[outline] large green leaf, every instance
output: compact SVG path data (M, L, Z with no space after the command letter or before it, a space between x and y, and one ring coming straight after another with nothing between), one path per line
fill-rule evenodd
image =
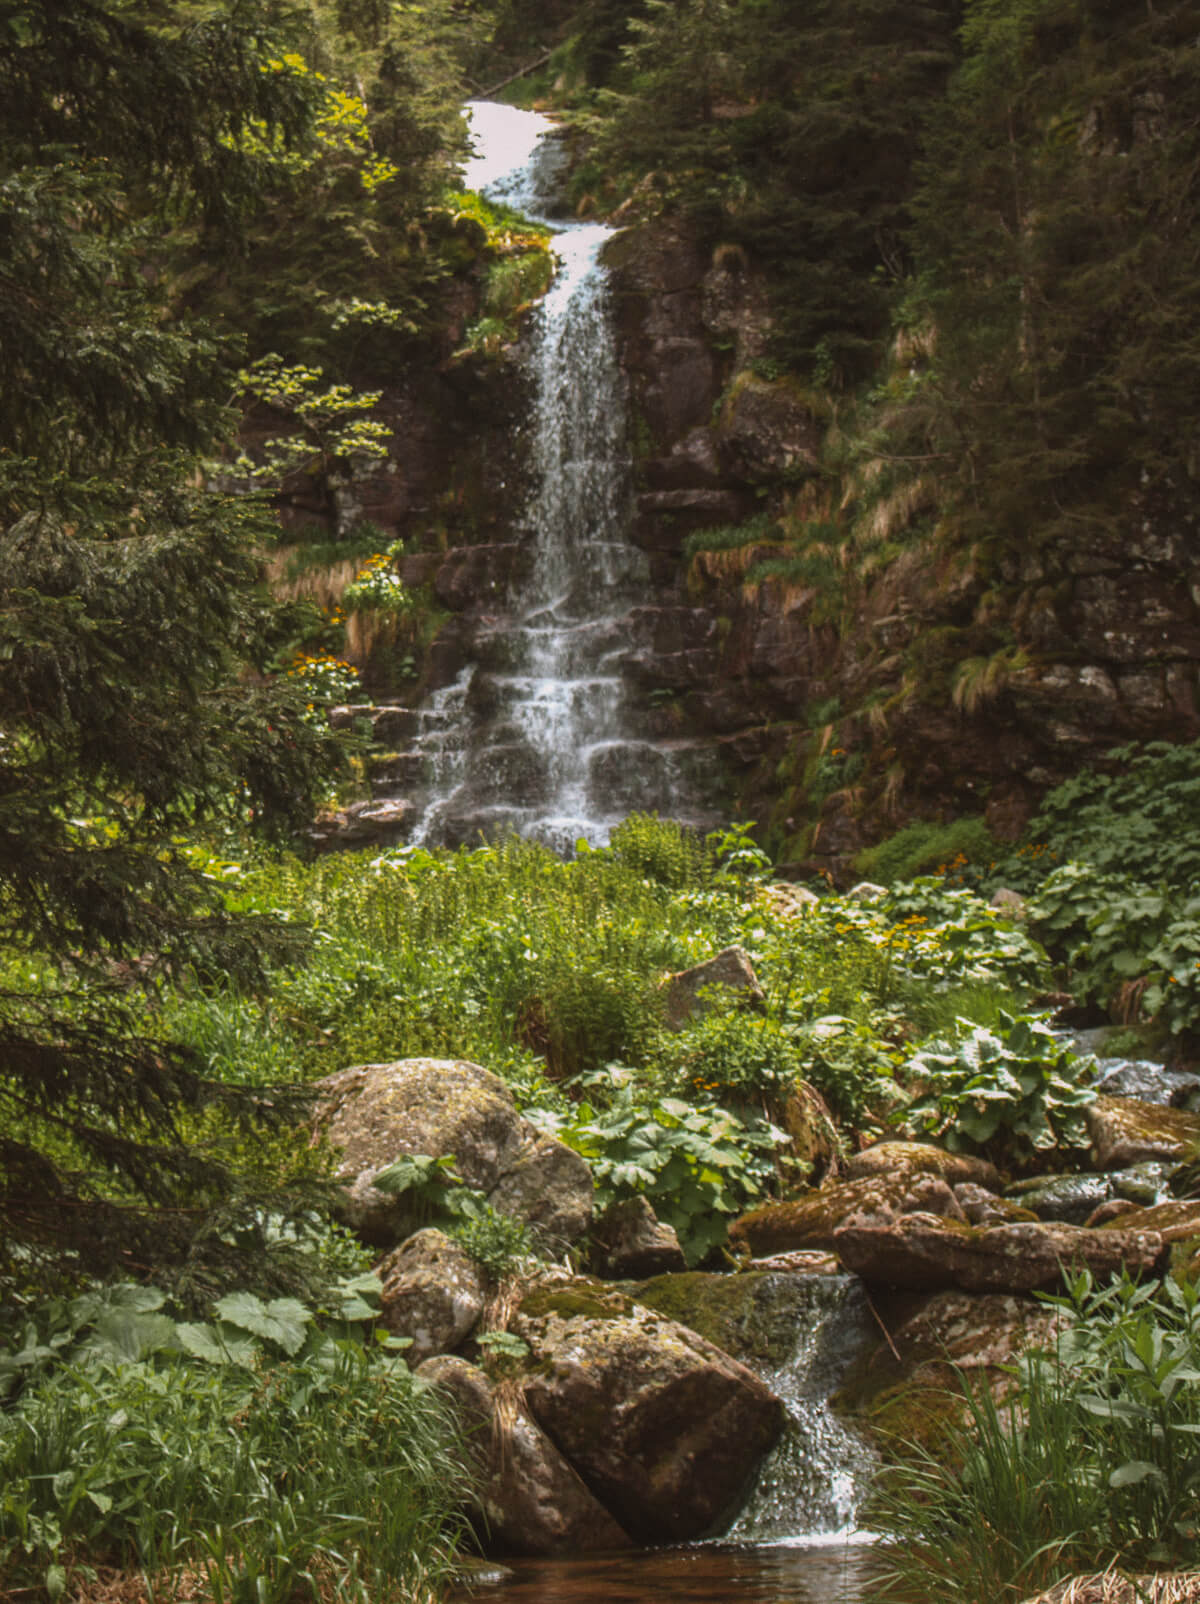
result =
M290 1356L298 1352L305 1340L306 1328L313 1318L311 1312L296 1299L282 1298L267 1302L250 1293L238 1292L222 1297L215 1306L216 1312L227 1322L277 1345Z

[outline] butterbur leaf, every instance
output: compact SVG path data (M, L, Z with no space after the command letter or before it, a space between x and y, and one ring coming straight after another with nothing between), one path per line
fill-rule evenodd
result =
M227 1322L275 1344L290 1356L298 1352L305 1340L306 1328L313 1318L311 1312L296 1299L280 1298L267 1303L250 1293L240 1292L225 1296L215 1304L216 1312Z

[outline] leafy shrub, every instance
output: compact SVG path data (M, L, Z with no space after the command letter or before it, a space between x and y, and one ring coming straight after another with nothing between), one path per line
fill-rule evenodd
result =
M1188 1570L1200 1561L1195 1505L1200 1479L1195 1443L1200 1430L1200 1308L1195 1287L1170 1280L1139 1286L1126 1279L1100 1290L1084 1272L1066 1297L1045 1300L1058 1309L1065 1326L1052 1349L1028 1353L1014 1369L1015 1390L1001 1411L988 1389L965 1386L970 1419L941 1455L921 1454L890 1478L869 1517L888 1539L883 1555L890 1573L883 1596L938 1596L954 1604L1013 1604L1073 1574L1103 1570L1115 1563L1135 1571L1158 1565Z
M671 1097L652 1102L641 1101L624 1066L611 1066L591 1079L593 1088L617 1086L606 1107L582 1101L567 1120L543 1115L539 1122L588 1160L596 1186L596 1204L600 1212L613 1202L641 1193L650 1201L659 1217L675 1229L689 1265L698 1264L727 1239L727 1219L764 1197L776 1176L772 1156L785 1135L763 1119L742 1119L719 1107Z
M1200 741L1186 746L1155 742L1140 748L1131 745L1108 752L1105 761L1121 767L1114 773L1083 772L1049 793L1029 827L1029 839L1046 844L1060 859L1082 859L1101 873L1118 873L1187 890L1200 879L1200 835L1194 825L1200 814Z
M1088 1140L1082 1109L1096 1097L1086 1081L1094 1075L1094 1059L1078 1057L1038 1016L1013 1017L1002 1013L1000 1027L994 1031L960 1019L957 1039L930 1043L908 1061L906 1074L924 1088L902 1117L924 1134L938 1138L950 1151L987 1152L995 1157L1023 1160L1054 1145L1082 1148Z
M65 1590L68 1562L112 1561L164 1580L184 1565L201 1575L209 1597L265 1604L325 1596L333 1584L344 1599L414 1599L446 1576L460 1529L453 1509L466 1483L452 1423L434 1393L420 1387L389 1344L369 1346L349 1335L353 1323L372 1322L378 1309L378 1281L372 1275L343 1286L331 1331L294 1299L263 1300L249 1293L228 1294L215 1305L215 1322L177 1322L164 1312L162 1294L138 1286L102 1289L46 1311L42 1326L29 1322L21 1350L8 1357L9 1375L25 1378L22 1392L0 1421L0 1563L11 1575L40 1576L52 1598Z
M1200 896L1182 897L1165 886L1156 887L1082 863L1068 862L1055 869L1028 903L1029 917L1054 951L1070 966L1072 988L1082 1000L1103 1004L1129 1022L1141 1015L1160 1021L1174 1034L1200 1029Z
M660 820L657 815L633 814L611 831L609 850L613 858L636 875L648 877L662 886L677 890L702 885L708 877L710 866L709 854L696 835L673 822Z

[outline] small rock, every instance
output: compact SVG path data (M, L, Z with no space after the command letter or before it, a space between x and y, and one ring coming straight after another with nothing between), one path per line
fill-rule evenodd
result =
M959 1183L954 1188L955 1195L964 1211L968 1223L978 1226L989 1226L1031 1220L1036 1218L1032 1211L1002 1197L998 1197L989 1190L974 1183Z
M1113 1220L1127 1215L1132 1212L1139 1212L1139 1205L1130 1199L1117 1197L1109 1199L1099 1204L1083 1223L1090 1229L1107 1224Z
M687 1270L686 1260L674 1228L659 1221L647 1199L639 1195L610 1206L592 1231L591 1266L597 1275L608 1280L637 1279Z
M818 1092L806 1082L800 1081L787 1098L782 1113L782 1127L788 1135L788 1156L802 1168L802 1173L813 1183L837 1172L842 1144L827 1105Z
M841 1271L841 1264L834 1253L816 1250L796 1250L747 1261L747 1268L752 1271L775 1272L804 1275L823 1275L836 1274Z
M708 988L720 987L737 994L742 1001L758 1006L763 1003L763 993L749 957L741 947L736 945L725 949L706 962L668 976L661 985L664 1002L666 1027L674 1032L680 1030L693 1018L707 1011L703 992Z
M995 1167L985 1160L967 1154L953 1154L931 1144L919 1142L884 1141L867 1148L851 1157L845 1164L846 1180L855 1180L873 1175L888 1174L898 1175L935 1174L953 1186L968 1182L984 1187L991 1191L999 1191L1000 1179Z
M1044 1177L1009 1188L1006 1196L1032 1212L1038 1219L1082 1225L1096 1208L1112 1195L1112 1182L1108 1175L1079 1174Z
M1002 888L996 890L989 902L989 907L1006 918L1015 922L1026 918L1026 899L1019 893L1009 888Z
M1200 1115L1125 1098L1100 1096L1085 1109L1089 1135L1099 1168L1107 1170L1124 1169L1144 1160L1184 1161L1200 1142Z
M859 901L873 901L881 899L888 895L887 888L869 881L863 881L858 883L845 894L847 898Z
M484 1274L459 1244L437 1229L427 1228L414 1234L380 1263L378 1270L382 1283L381 1318L393 1335L410 1338L412 1345L405 1355L411 1366L456 1348L473 1329L485 1305L488 1291Z
M525 1221L542 1246L556 1253L583 1235L590 1227L593 1215L594 1185L588 1163L576 1152L545 1134L527 1134L525 1142L488 1196L488 1203L497 1211Z

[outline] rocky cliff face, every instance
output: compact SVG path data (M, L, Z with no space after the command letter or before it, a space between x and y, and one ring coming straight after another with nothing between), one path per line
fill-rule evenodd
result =
M837 868L864 839L893 829L905 816L983 812L1000 837L1016 836L1041 792L1123 740L1191 740L1200 730L1200 501L1194 484L1150 487L1122 512L1105 547L1012 555L987 572L968 555L914 542L865 580L826 590L767 574L747 584L746 575L777 551L764 518L759 540L752 513L803 496L815 507L839 489L822 482L823 402L768 374L766 291L736 252L703 258L682 234L657 227L625 232L612 251L625 365L634 399L638 496L635 538L650 555L654 643L637 665L648 694L669 700L682 728L719 748L740 803L817 863ZM988 612L1000 611L1017 644L979 658Z
M915 539L870 574L823 586L761 569L787 548L776 520L787 506L835 507L842 488L821 461L833 403L778 376L766 354L770 326L765 285L736 250L701 253L683 230L658 223L626 229L609 248L621 361L630 390L635 499L631 537L646 557L640 598L624 622L619 647L630 735L687 758L713 819L738 809L768 825L788 856L839 872L862 843L889 832L907 817L983 813L997 836L1015 837L1043 791L1126 739L1188 740L1200 732L1200 504L1194 483L1149 487L1121 515L1104 547L1010 555L985 570L974 555ZM339 491L355 513L412 543L401 570L407 585L425 590L441 621L402 698L413 703L501 649L513 592L533 557L518 520L528 485L522 433L528 386L518 354L448 363L384 394L383 412L395 431L387 467ZM625 764L611 781L629 807L646 805ZM409 780L402 754L378 778L393 794ZM299 492L286 515L294 525L330 510L307 505ZM1015 644L991 651L998 616Z

